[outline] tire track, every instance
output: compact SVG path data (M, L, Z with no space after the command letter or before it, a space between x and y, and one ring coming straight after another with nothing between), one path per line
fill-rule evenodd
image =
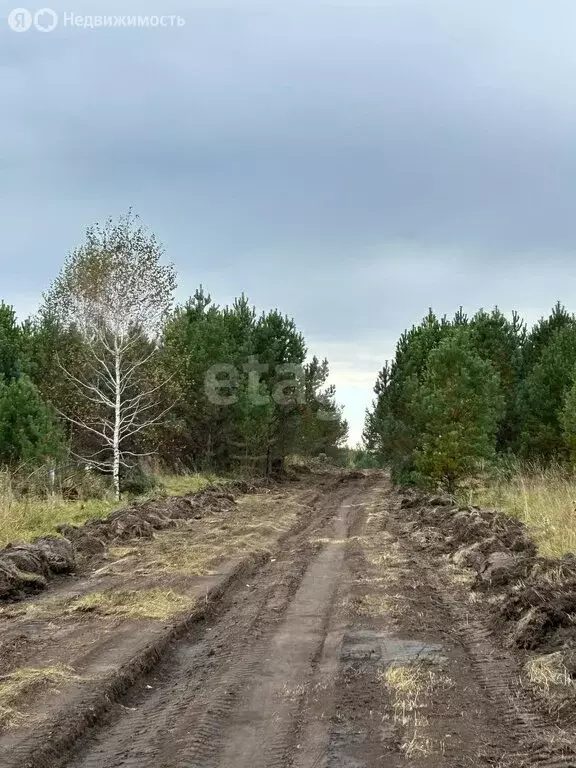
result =
M280 766L289 745L300 700L322 646L326 622L341 569L343 550L351 508L346 506L347 499L357 493L357 483L351 489L339 486L325 494L318 510L304 531L286 541L277 557L261 569L252 585L243 588L220 618L202 630L202 634L176 648L173 659L126 698L107 727L67 764L71 768L210 768L214 766ZM323 541L311 541L315 535Z
M230 724L221 760L221 765L233 765L237 768L274 768L282 765L284 756L290 753L290 737L294 730L296 717L300 708L300 702L312 678L313 669L322 649L335 593L341 573L349 522L350 505L341 505L334 526L333 537L311 563L281 625L269 644L257 679L244 697L239 713Z
M469 659L472 677L479 690L487 698L498 721L506 730L506 736L500 742L501 761L498 765L514 768L529 768L534 765L543 768L574 768L576 764L576 753L562 736L557 728L549 723L544 716L534 710L518 684L519 678L518 664L514 657L493 640L493 634L480 619L474 617L469 604L463 601L462 594L455 591L454 585L447 582L436 564L428 561L426 554L411 547L410 536L406 532L402 515L397 509L392 509L387 528L416 567L422 578L433 591L439 604L443 606L452 623L451 631L460 641Z

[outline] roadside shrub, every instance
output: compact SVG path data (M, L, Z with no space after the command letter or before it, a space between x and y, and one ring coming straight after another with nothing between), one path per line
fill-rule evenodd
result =
M120 475L120 486L121 492L133 495L143 495L149 493L159 487L160 483L158 479L154 474L146 472L140 465L134 465L133 467L123 468Z

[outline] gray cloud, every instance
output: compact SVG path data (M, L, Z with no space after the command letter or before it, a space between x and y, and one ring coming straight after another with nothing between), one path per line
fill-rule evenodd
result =
M277 305L296 316L316 351L329 350L358 435L361 418L379 362L393 351L393 339L432 305L447 312L459 305L517 307L535 318L559 296L569 300L574 281L575 226L571 208L576 190L576 103L572 96L576 70L576 7L571 0L515 0L469 4L454 0L385 0L360 3L294 0L185 3L113 2L73 5L57 0L55 10L85 14L182 14L188 23L180 29L120 30L62 29L49 34L0 32L0 154L3 296L28 311L90 222L133 205L164 241L182 276L182 297L203 280L220 301L245 290L259 306Z

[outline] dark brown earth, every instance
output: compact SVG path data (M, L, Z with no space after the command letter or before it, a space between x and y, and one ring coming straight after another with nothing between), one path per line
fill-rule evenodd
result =
M103 575L117 584L170 584L180 593L197 597L193 609L168 622L139 619L109 621L102 617L52 614L48 620L35 612L7 617L0 629L6 669L66 662L82 682L69 682L23 707L24 721L9 725L0 736L0 764L6 768L117 768L376 768L489 766L503 768L576 766L576 721L547 707L525 681L524 664L537 652L559 650L559 630L568 631L564 616L571 615L570 562L549 595L563 620L541 626L536 650L516 641L519 621L531 626L527 612L549 610L539 594L553 566L539 557L521 525L494 514L452 507L447 500L397 493L384 475L359 473L340 477L311 475L292 486L254 497L251 503L272 505L247 527L270 527L271 509L280 525L268 534L265 548L242 547L208 576L160 576L152 569L142 576L121 568ZM201 522L194 535L213 537L217 528L229 538L245 539L244 529L234 528L234 519L244 514L242 506ZM73 589L94 589L94 574Z
M235 503L235 493L255 493L256 487L240 481L223 487L210 485L201 491L180 497L162 498L138 503L119 509L104 519L92 520L81 526L61 525L58 529L61 536L43 536L30 543L11 544L0 550L0 602L17 601L43 590L59 575L85 570L88 563L92 564L102 558L109 546L138 538L151 539L156 532L176 527L179 521L199 520L207 514L228 512Z

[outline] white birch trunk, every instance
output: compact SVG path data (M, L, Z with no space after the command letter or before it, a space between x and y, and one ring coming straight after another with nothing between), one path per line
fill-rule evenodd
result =
M116 500L120 502L120 463L121 459L120 446L121 416L121 396L122 392L121 387L121 353L119 348L116 344L115 353L115 400L114 421L113 444L113 483Z

